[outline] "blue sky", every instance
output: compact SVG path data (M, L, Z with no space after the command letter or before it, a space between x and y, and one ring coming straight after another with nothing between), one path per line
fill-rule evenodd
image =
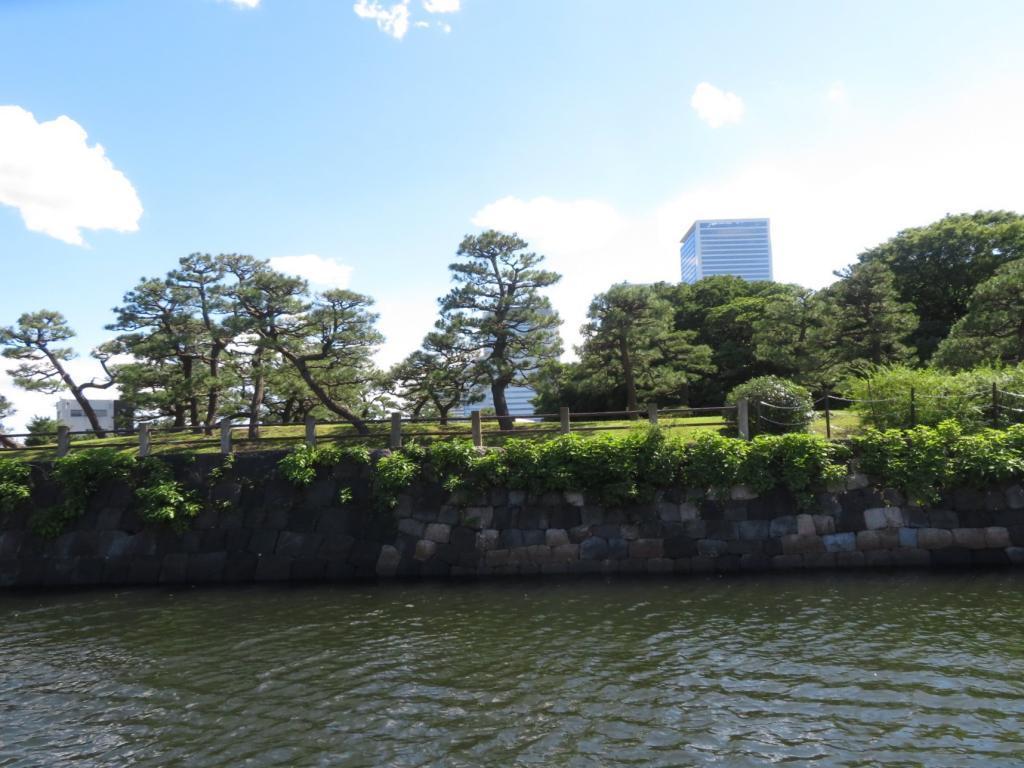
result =
M163 274L190 251L245 252L376 297L389 344L380 357L387 363L412 350L434 319L435 299L448 289L447 267L463 234L488 226L519 231L566 277L551 295L564 317L570 347L592 294L619 280L678 279L678 240L695 217L771 216L777 278L819 287L860 251L906 227L926 223L948 212L998 207L1024 211L1024 98L1024 12L1018 2L703 3L662 0L629 3L593 0L0 0L0 183L0 260L5 278L0 324L11 324L20 312L46 307L62 310L78 332L81 353L105 339L111 309L139 277ZM0 374L0 389L20 410L10 427L51 409L47 399L16 392Z

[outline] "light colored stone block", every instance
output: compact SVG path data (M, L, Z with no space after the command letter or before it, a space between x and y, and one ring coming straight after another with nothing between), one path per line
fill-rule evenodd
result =
M563 497L566 503L572 506L579 507L583 507L585 502L583 493L576 491L567 491L563 493Z
M918 529L904 527L899 529L898 537L899 545L902 548L918 548Z
M791 534L780 537L784 555L825 552L825 547L822 538L812 534Z
M835 533L822 536L822 540L826 551L835 553L842 552L851 552L856 551L857 545L857 537L855 532L845 532L843 533Z
M449 543L451 531L451 526L441 523L432 523L427 525L424 534L424 538L439 543Z
M700 511L696 505L689 502L687 502L680 505L679 509L680 513L680 519L682 522L693 521L700 519Z
M756 499L759 495L746 485L738 485L731 488L730 495L730 499L737 501L744 501Z
M921 548L930 550L943 549L953 545L953 535L951 531L947 529L933 528L922 528L917 530L918 546Z
M988 527L984 529L986 545L989 548L996 548L1003 549L1011 546L1008 530L1004 527Z
M383 545L376 564L376 572L378 576L387 577L394 576L401 560L401 556L398 550L394 546L388 545Z
M564 545L568 545L570 542L568 532L564 529L553 528L547 530L545 534L545 544L552 548Z
M853 473L846 478L846 486L847 490L856 490L866 488L871 484L867 476L861 473Z
M986 546L986 539L985 530L980 528L957 528L952 530L953 541L956 546L972 549L984 549Z
M815 533L819 535L825 535L835 533L835 518L829 515L814 515L813 518Z
M425 561L433 557L437 549L437 542L427 539L423 539L417 542L414 557L418 561Z
M813 516L809 514L800 514L796 516L797 532L798 535L815 535L816 531Z
M477 550L482 552L497 549L500 536L500 531L493 529L486 529L476 534L476 546Z

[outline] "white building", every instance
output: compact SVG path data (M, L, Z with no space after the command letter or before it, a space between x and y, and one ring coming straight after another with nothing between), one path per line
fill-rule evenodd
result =
M71 432L84 432L91 431L92 427L79 404L74 399L60 399L57 404L57 420L60 425L68 427ZM105 430L113 430L115 425L115 411L118 400L90 400L89 403L94 411L101 428Z

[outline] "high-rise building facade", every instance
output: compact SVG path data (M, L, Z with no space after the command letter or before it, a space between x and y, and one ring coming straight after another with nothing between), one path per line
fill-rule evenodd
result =
M693 283L705 277L716 275L735 275L751 281L772 279L772 255L769 226L769 219L737 219L701 220L694 222L681 241L680 257L681 265L681 278L684 283Z

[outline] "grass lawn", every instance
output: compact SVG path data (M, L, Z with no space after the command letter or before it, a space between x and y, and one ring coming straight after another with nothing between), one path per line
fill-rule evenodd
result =
M262 426L260 440L248 440L244 426L233 430L233 448L236 452L287 449L304 440L305 430L303 425ZM151 434L152 454L179 452L220 453L219 430L213 435L183 433L163 433L155 429ZM705 414L691 417L661 417L658 424L672 436L690 441L703 432L714 432L735 437L735 428L719 416ZM317 439L324 442L338 441L346 445L364 445L370 448L385 448L389 443L390 426L387 422L370 424L371 435L360 437L350 425L322 424L317 427ZM484 445L500 446L509 438L547 440L559 433L558 422L517 422L512 433L500 432L496 421L485 420L483 424ZM468 421L456 421L443 428L436 423L403 424L403 440L424 442L450 438L471 439L471 429ZM645 418L634 421L624 420L583 421L572 423L572 428L587 436L605 434L619 434L648 424ZM100 439L83 437L72 440L71 451L101 447L118 448L127 452L137 452L138 440L137 436L118 436ZM851 411L832 412L832 438L846 438L859 429L859 417ZM24 460L45 460L54 457L55 445L0 451L0 458L16 458ZM811 431L825 436L825 420L819 412L812 424Z

